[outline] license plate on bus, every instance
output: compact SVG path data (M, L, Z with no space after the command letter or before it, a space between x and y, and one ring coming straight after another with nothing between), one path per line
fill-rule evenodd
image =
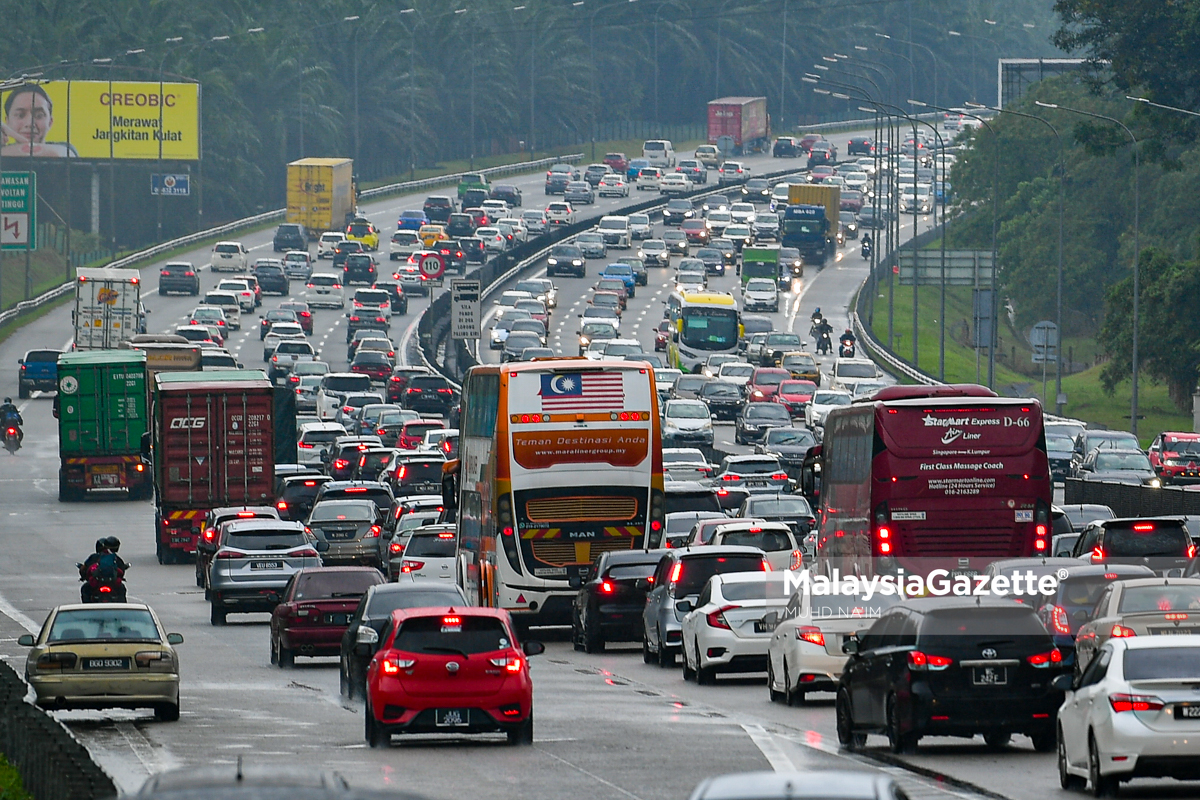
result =
M465 727L469 725L469 709L435 709L435 725L439 727Z
M1200 704L1181 703L1175 705L1174 715L1176 719L1200 719Z
M281 570L283 567L283 561L252 561L250 565L251 570Z
M982 666L984 667L973 667L972 678L973 684L977 686L1001 686L1007 684L1007 667Z

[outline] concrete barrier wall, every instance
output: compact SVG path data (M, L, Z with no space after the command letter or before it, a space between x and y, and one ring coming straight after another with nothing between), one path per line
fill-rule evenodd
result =
M1200 515L1200 492L1186 490L1180 487L1155 488L1138 485L1109 482L1095 482L1068 478L1065 482L1064 502L1068 504L1094 503L1109 506L1118 517L1162 516L1179 515Z
M0 750L20 773L26 790L37 800L91 800L115 796L117 791L112 779L94 762L86 749L62 724L34 705L25 700L28 688L23 679L6 663L0 661Z

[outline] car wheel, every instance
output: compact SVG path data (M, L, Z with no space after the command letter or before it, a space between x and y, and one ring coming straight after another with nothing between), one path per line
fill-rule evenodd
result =
M659 646L657 654L657 660L660 667L665 669L670 668L675 666L675 655L666 645L663 635L659 630Z
M156 719L161 722L171 722L178 721L180 717L180 706L176 703L167 703L158 705L154 709Z
M510 745L533 745L533 729L534 723L532 709L526 721L519 726L506 730L507 740Z
M697 662L696 673L696 680L699 685L714 685L716 682L716 671L714 667L707 667L703 666L699 647L697 641L696 646L696 658Z
M835 706L836 728L838 740L841 746L853 751L862 749L866 743L866 734L855 732L853 728L853 718L848 694L844 691L840 691L837 696Z
M907 754L916 753L918 738L913 732L902 732L900 726L899 712L895 695L890 695L887 701L886 716L886 730L891 752L895 754Z
M1036 752L1044 753L1055 752L1057 744L1057 738L1054 731L1046 729L1029 734Z
M590 625L584 629L583 646L584 651L590 654L601 653L605 651L605 643L602 636L602 632L594 625Z
M798 688L793 690L791 687L790 675L785 659L784 666L784 701L787 706L804 706L806 697L805 691Z
M1100 773L1100 757L1094 737L1089 733L1089 781L1091 794L1096 797L1109 797L1116 796L1118 792L1119 781L1113 776L1105 776Z
M1061 727L1058 727L1056 734L1057 763L1060 786L1063 790L1074 791L1082 791L1086 785L1086 780L1079 776L1069 773L1065 742L1063 738Z
M210 623L214 626L224 626L227 622L227 612L224 608L220 608L216 603L212 603L210 609Z
M695 679L696 675L696 671L691 666L686 646L682 648L681 656L683 679L687 682Z
M984 740L987 746L993 750L1004 750L1011 740L1011 734L1007 732L994 732L984 733Z
M769 698L772 703L782 702L786 697L786 691L779 691L775 689L776 677L773 670L773 664L768 660L768 688Z
M390 736L382 726L375 720L374 715L369 702L368 702L364 710L365 728L365 738L370 748L385 748L390 747Z
M648 639L644 632L642 642L642 654L644 663L651 664L655 662L655 655L650 649Z

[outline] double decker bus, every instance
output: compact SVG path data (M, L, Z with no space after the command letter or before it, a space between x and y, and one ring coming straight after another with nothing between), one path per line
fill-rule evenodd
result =
M472 367L463 381L460 448L456 479L444 481L444 493L457 499L457 580L472 603L509 610L520 627L570 623L573 597L602 552L643 549L647 530L661 530L664 518L661 437L653 370L644 362L565 358Z
M827 575L836 567L842 574L928 574L933 568L971 575L995 559L1050 555L1052 491L1040 403L1033 399L1002 398L984 387L969 384L931 387L895 386L879 390L871 400L829 412L821 449L817 550L818 568Z
M668 313L674 327L668 347L668 360L673 366L686 372L695 372L709 356L715 354L736 354L739 338L742 334L738 305L732 294L705 290L680 290L672 293L668 300Z

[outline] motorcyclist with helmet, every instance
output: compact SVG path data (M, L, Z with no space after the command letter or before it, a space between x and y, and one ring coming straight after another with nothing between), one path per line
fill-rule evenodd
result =
M84 583L81 587L81 603L91 603L97 601L94 593L102 583L114 584L111 600L115 602L124 602L126 598L126 591L123 577L130 566L118 554L121 542L115 535L98 539L95 544L95 552L79 567L80 579Z
M0 423L5 427L12 426L16 428L19 441L23 441L23 432L22 427L24 423L19 410L13 402L11 397L5 397L2 404L0 404Z
M841 349L840 356L846 358L853 358L855 354L856 337L850 328L846 328L840 339Z

